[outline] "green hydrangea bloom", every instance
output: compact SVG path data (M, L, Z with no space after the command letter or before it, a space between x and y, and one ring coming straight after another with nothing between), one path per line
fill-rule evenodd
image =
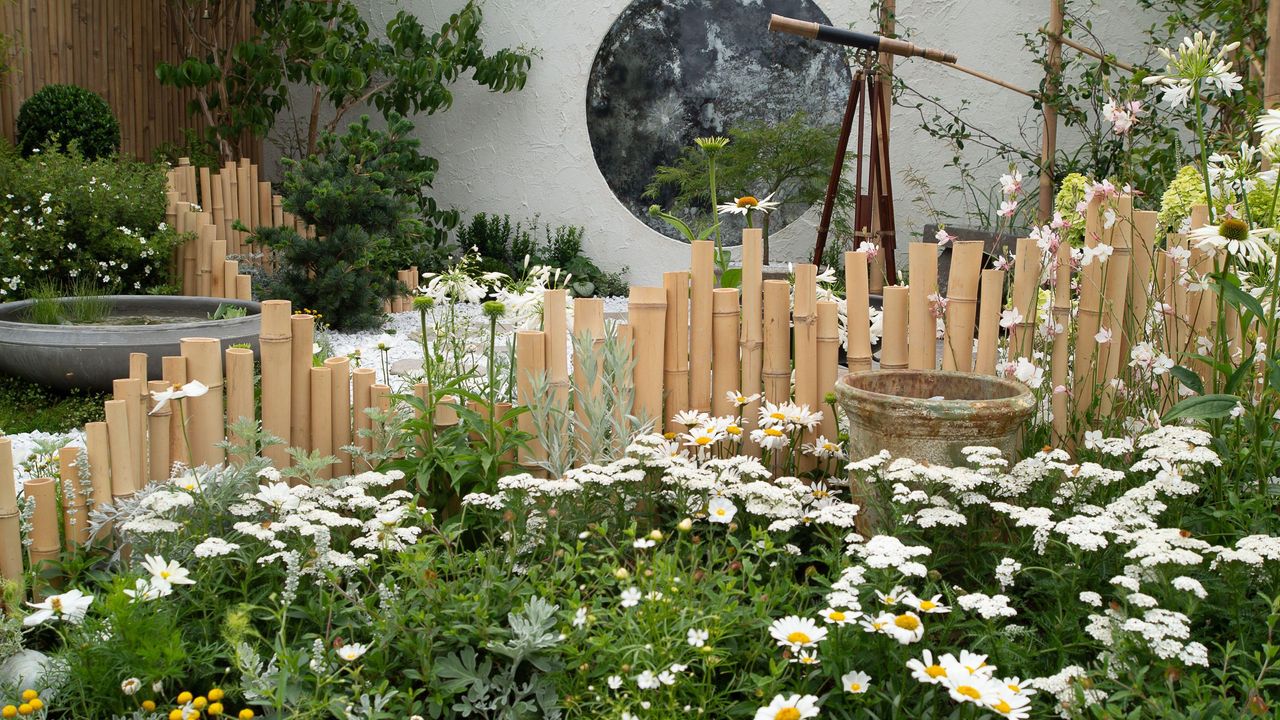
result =
M1164 232L1176 232L1182 223L1189 216L1192 206L1206 202L1202 175L1194 166L1188 165L1181 168L1162 196L1161 205L1158 216L1158 222Z
M1060 233L1060 237L1073 246L1079 246L1083 244L1084 236L1084 217L1076 211L1076 207L1084 198L1086 188L1092 184L1089 178L1079 173L1071 173L1064 178L1054 201L1054 210L1070 225Z

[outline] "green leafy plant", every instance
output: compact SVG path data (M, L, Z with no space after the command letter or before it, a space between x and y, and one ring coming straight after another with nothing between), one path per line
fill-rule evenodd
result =
M38 91L24 102L17 117L16 132L17 142L25 156L52 147L66 149L73 141L87 159L93 160L114 155L120 146L120 127L110 107L102 97L88 90L74 85L50 84Z
M626 268L613 274L601 270L582 250L584 230L581 226L541 224L537 216L530 220L521 220L513 224L509 215L498 216L478 213L466 224L457 228L457 244L464 248L476 248L481 257L480 269L490 271L497 271L514 278L522 275L528 265L542 265L559 269L570 276L568 288L578 297L625 295L627 291Z

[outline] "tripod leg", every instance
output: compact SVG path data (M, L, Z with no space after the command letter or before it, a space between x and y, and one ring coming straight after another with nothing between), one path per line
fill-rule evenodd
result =
M844 164L847 147L852 128L855 110L861 107L861 94L864 81L864 71L860 68L854 75L842 122L831 173L828 183L814 249L813 263L818 265L824 252L836 195ZM859 127L859 143L861 146L861 127Z

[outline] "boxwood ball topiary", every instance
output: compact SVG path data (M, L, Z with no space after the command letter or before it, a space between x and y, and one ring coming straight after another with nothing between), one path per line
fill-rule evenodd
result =
M25 156L54 142L62 149L73 140L78 141L80 151L88 160L115 154L120 144L120 126L107 103L101 96L75 85L51 84L44 87L25 102L19 112L16 128L17 140Z

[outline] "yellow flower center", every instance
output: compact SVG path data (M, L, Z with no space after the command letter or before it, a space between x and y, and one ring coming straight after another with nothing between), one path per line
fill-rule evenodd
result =
M899 615L894 620L894 624L898 627L909 631L913 631L920 627L920 622L914 617L910 615Z
M798 709L791 707L780 709L775 715L775 720L799 720L802 716Z
M57 597L50 598L50 604L51 608L54 612L61 613L63 608L61 599Z
M939 665L935 664L925 668L925 673L932 678L945 677L947 674L945 668Z
M1021 694L1022 691L1019 685L1015 684L1008 684L1007 686L1009 690L1017 694Z
M794 631L787 635L787 641L792 644L806 644L812 641L806 633L799 631Z
M700 446L704 446L709 444L712 442L712 438L708 436L701 436L695 439L695 443Z
M741 427L734 425L730 425L726 427L726 432L731 435L740 435L742 431Z
M932 601L928 600L922 600L919 606L921 610L926 611L932 610L936 608L937 604Z
M976 700L982 697L981 693L976 687L965 685L961 685L956 688L956 692L960 694Z
M719 517L724 517L727 513L726 509L722 508L717 508L714 512Z
M849 687L849 691L857 693L861 691L862 687L860 683L855 682L851 682Z
M815 656L803 655L799 661L802 664L815 664L819 661Z
M1001 698L998 702L992 705L992 709L1001 714L1006 714L1012 711L1012 707L1008 702Z
M779 437L783 436L783 432L776 428L766 428L764 431L764 435L772 437Z
M668 433L664 433L664 438L668 440L674 439L675 437L675 433L673 432L666 432Z
M759 203L758 199L749 195L738 198L736 201L737 206L749 208L757 207Z
M735 400L737 404L741 405L745 405L747 402L746 396L738 395Z
M786 417L785 413L777 412L773 412L769 417L773 420L781 422L781 421L785 421Z
M846 615L843 611L833 610L829 615L830 619L836 622L841 622L846 619Z
M170 573L168 570L165 570L161 571L160 576L163 579L167 579L170 577Z

